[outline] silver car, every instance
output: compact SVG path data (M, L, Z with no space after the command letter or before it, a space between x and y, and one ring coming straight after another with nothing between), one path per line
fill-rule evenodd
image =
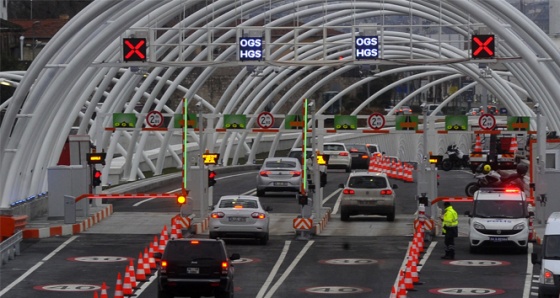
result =
M229 237L234 238L257 238L262 245L267 244L269 237L269 214L270 208L263 208L258 197L254 196L238 195L228 195L221 197L211 213L209 223L209 238L225 238Z
M301 164L297 158L289 157L270 157L265 159L261 168L256 178L256 182L257 196L264 196L266 191L282 191L299 192L301 187L302 179L302 173L303 175Z
M342 168L346 170L346 172L350 172L352 168L351 169L352 163L352 158L349 151L344 143L325 143L323 146L323 153L329 156L328 168Z
M385 173L371 172L354 172L349 175L346 184L340 184L340 187L343 188L340 199L340 213L342 221L348 221L351 215L379 215L386 216L387 221L394 221L395 217L395 194L394 189L399 187L395 184L391 186Z

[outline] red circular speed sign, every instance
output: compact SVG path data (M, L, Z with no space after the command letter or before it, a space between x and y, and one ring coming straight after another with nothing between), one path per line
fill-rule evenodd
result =
M496 124L496 120L494 116L490 114L485 114L481 115L478 122L479 122L479 127L484 130L492 130L495 128Z
M383 115L379 113L374 113L370 115L368 119L368 125L373 129L381 129L384 127L385 123L385 119Z
M158 111L152 111L147 114L146 119L147 125L153 128L155 128L160 127L163 123L164 118L162 113Z
M274 123L274 116L269 112L262 112L258 115L257 122L258 126L263 129L267 129L272 127Z

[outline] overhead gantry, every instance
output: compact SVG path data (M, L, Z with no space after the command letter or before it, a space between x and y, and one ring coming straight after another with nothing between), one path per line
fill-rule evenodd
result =
M322 114L328 106L364 84L387 75L413 73L382 89L387 90L409 81L427 78L435 80L400 100L395 109L413 99L414 95L433 86L446 84L459 77L471 78L474 82L448 97L443 106L467 89L477 84L485 88L513 113L530 116L535 115L525 103L527 97L541 105L550 130L560 130L560 109L556 94L560 94L560 54L552 41L533 23L505 1L369 0L330 1L326 0L174 1L95 1L76 16L46 45L26 72L0 72L0 80L12 82L15 89L14 96L0 106L5 113L0 128L0 176L0 207L7 207L15 201L47 190L47 168L56 164L71 129L76 126L79 134L88 134L97 148L107 152L107 171L118 164L130 181L145 177L139 166L144 162L155 175L161 174L170 156L175 167L181 167L182 161L177 151L178 139L171 122L167 130L146 133L141 130L110 130L112 113L135 113L142 116L155 109L169 115L182 113L183 99L188 100L188 108L194 110L194 104L201 103L214 128L222 126L220 115L229 114L256 115L272 105L272 113L292 114L301 109L301 99L315 97L338 77L363 65L376 65L380 72L357 80L341 90L329 103L317 109L316 114ZM504 70L490 70L485 76L481 76L479 61L470 60L468 44L469 36L482 28L497 36L496 59L484 63L503 65ZM254 156L261 136L255 136L253 146L246 143L248 132L228 132L219 137L215 134L208 139L222 142L216 145L226 163L231 158L235 164L245 153ZM382 54L375 61L357 61L353 55L352 40L364 30L375 30L380 39ZM135 34L146 34L150 41L150 59L142 63L123 63L121 38ZM237 59L237 40L239 36L256 34L265 38L265 60L256 62L242 62ZM205 95L225 67L237 70L237 75L227 82L218 98ZM380 91L363 100L351 113L357 116L370 103L379 99ZM162 148L155 159L149 157L147 151L155 147ZM240 140L242 145L235 149L231 146L232 140ZM198 143L198 135L193 132L188 138Z

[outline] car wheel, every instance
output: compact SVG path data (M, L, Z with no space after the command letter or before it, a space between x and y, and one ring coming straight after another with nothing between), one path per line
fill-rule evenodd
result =
M349 212L343 209L341 209L341 221L348 221L349 219Z
M165 291L161 290L158 291L158 296L156 297L161 298L173 298L174 296Z
M392 214L387 215L387 221L392 222L395 220L395 212L390 213Z
M266 235L260 238L259 239L259 243L262 245L266 245L268 242L269 238L269 234L267 233Z
M258 197L261 197L265 196L265 191L263 190L257 190L257 193L256 193Z
M448 159L444 159L442 162L442 169L445 171L450 171L453 167L453 163Z
M231 281L228 289L220 291L217 292L215 296L217 298L234 298L234 290L233 281Z

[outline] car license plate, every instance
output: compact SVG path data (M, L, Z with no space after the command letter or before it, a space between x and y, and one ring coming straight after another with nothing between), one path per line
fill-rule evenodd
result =
M508 238L506 237L490 237L490 241L495 242L503 242L508 240Z
M369 201L362 200L364 201L358 201L359 204L366 205L375 205L376 203L376 201L370 200L372 201L368 200Z
M199 268L197 267L187 267L187 274L199 274Z
M228 220L230 222L245 222L246 220L246 218L242 217L229 217Z
M289 184L286 182L274 182L274 185L277 186L286 186Z

